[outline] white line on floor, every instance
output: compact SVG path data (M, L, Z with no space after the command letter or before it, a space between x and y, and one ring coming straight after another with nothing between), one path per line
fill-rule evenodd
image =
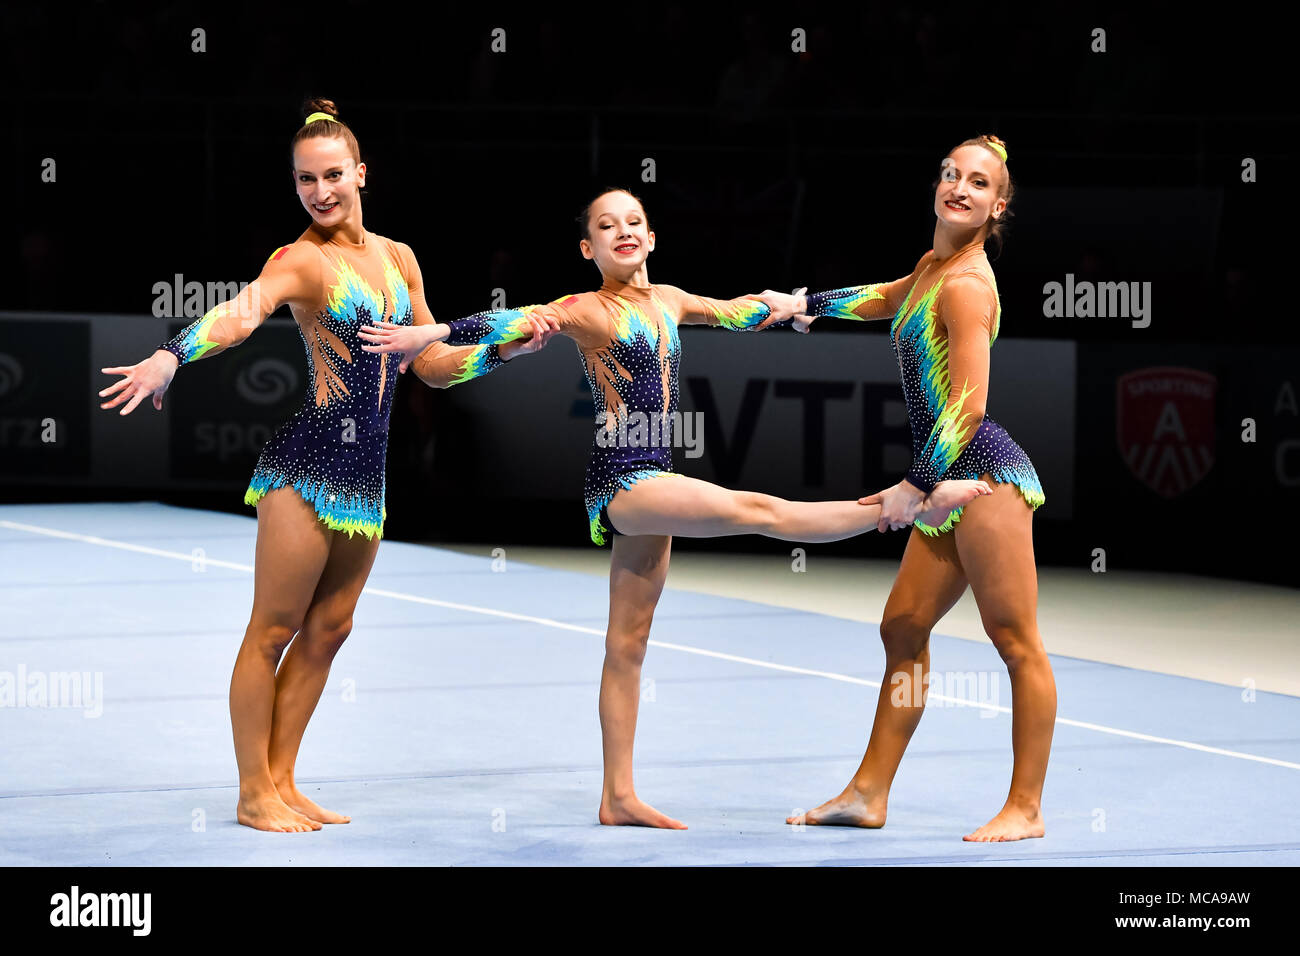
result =
M193 563L199 563L252 573L252 566L138 545L97 537L4 520L0 520L0 527ZM541 617L424 597L396 591L367 587L362 592L387 598L493 616L603 637L606 631ZM1192 750L1299 770L1300 763L1213 747L1193 742L1151 735L1058 716L1055 723L1148 742L1160 743ZM652 646L784 672L827 679L880 689L880 682L837 673L781 664L674 643L650 640ZM1011 708L982 702L930 693L926 699L940 700L950 704L975 707L1010 714Z

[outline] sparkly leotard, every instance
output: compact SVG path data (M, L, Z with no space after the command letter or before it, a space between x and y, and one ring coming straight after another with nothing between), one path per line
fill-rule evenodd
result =
M219 305L159 347L173 353L182 365L239 344L279 305L288 302L304 343L311 380L302 408L276 430L261 451L244 500L254 506L269 491L286 485L294 487L328 528L381 537L385 516L385 462L389 419L401 355L363 352L357 328L384 319L397 324L431 324L434 320L424 300L421 273L409 246L366 231L359 245L311 226L292 245L280 247L271 255L258 278L237 297ZM443 388L474 377L503 364L495 345L459 349L436 342L413 361L410 367L429 385Z
M891 318L891 343L898 361L912 433L913 461L906 480L928 494L940 480L977 479L988 473L997 483L1014 483L1032 509L1044 504L1045 494L1029 457L1002 427L984 413L989 381L988 351L998 334L1001 310L993 274L981 243L972 243L942 263L929 251L909 276L892 282L851 287L807 295L809 316L867 320ZM937 528L915 520L915 526L931 536L946 532L961 518L959 507ZM957 390L950 388L953 381L962 382Z
M560 332L576 342L593 396L597 428L584 481L584 498L591 541L602 546L612 528L605 508L619 490L646 478L673 473L672 450L679 394L678 380L680 356L679 324L708 324L738 331L761 330L790 321L772 322L767 306L753 297L719 300L693 295L668 285L630 286L607 278L599 290L565 297L549 304L484 312L450 323L449 344L504 343L530 334L527 313L536 312L557 318Z

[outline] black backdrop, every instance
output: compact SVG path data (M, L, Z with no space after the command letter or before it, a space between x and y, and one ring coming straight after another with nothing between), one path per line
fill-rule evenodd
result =
M932 240L931 186L940 156L966 136L993 131L1008 142L1018 189L1007 247L996 259L1005 337L1077 341L1074 518L1036 523L1040 561L1085 566L1102 538L1113 566L1192 571L1296 584L1287 520L1300 502L1300 418L1288 402L1299 341L1289 296L1297 122L1289 84L1275 81L1295 24L1225 14L1214 19L1106 4L1022 10L1003 4L882 5L701 8L685 4L540 12L479 4L462 11L346 2L319 7L179 3L159 7L6 5L2 17L6 147L0 154L9 199L0 268L0 310L149 313L160 279L252 279L269 252L306 228L289 176L288 149L306 95L330 96L358 135L369 170L366 228L410 243L420 258L435 315L447 319L482 309L494 287L521 304L595 286L596 274L577 254L572 217L596 187L627 183L644 198L659 240L652 277L711 295L877 281L905 274ZM400 538L583 543L577 495L516 520L517 499L488 492L472 517L423 506L453 478L424 452L432 432L440 450L469 440L448 412L448 396L404 380L394 416L389 459L389 535ZM1211 422L1215 465L1201 482L1170 498L1133 479L1116 439L1117 380L1131 370L1167 366L1208 371L1219 382ZM1153 323L1142 330L1123 320L1046 318L1043 284L1065 278L1153 283ZM196 496L160 483L153 489L43 487L41 468L4 436L4 501L147 496L239 511L242 484ZM903 535L868 536L824 550L889 556L901 552ZM686 546L783 551L784 545L749 537ZM30 332L6 331L1 350L31 350ZM1258 442L1241 442L1241 419L1257 419ZM490 32L505 28L506 53L491 52ZM1094 28L1106 30L1106 53L1089 51ZM57 160L57 182L41 182L44 159ZM805 30L807 53L791 52L793 29ZM50 364L60 360L56 341L36 345ZM1257 163L1257 182L1242 182L1244 158ZM193 29L205 30L206 52L191 51ZM641 181L644 158L655 159L655 182ZM86 390L80 369L66 389Z

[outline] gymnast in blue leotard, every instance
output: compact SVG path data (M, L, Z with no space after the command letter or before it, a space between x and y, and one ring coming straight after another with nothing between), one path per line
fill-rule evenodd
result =
M291 143L294 184L312 223L295 242L273 251L257 278L235 298L218 304L135 366L103 369L125 377L99 394L125 415L150 396L157 409L178 368L240 345L281 305L288 305L303 340L311 382L301 409L275 432L262 450L244 499L258 511L253 608L231 679L230 710L240 782L236 820L254 829L300 833L351 818L319 806L295 785L295 767L299 745L329 674L331 661L350 632L355 606L373 563L383 529L387 435L399 358L427 383L440 388L467 381L542 343L544 328L525 342L457 348L436 344L412 356L370 355L361 349L357 328L384 319L405 327L433 325L419 266L409 247L364 229L359 192L367 173L356 140L329 100L316 100Z
M979 239L941 260L932 249L924 255L909 276L894 282L849 287L805 296L808 318L836 318L866 321L891 318L890 340L899 368L911 428L913 457L905 479L916 488L928 493L940 479L991 477L997 482L1013 483L1033 510L1046 501L1038 475L1024 450L983 409L987 390L987 362L979 369L986 374L971 374L997 338L1002 311L992 270ZM959 356L960 381L952 382L950 372L950 328L960 328L957 346L972 353ZM948 532L964 510L957 507L938 529L918 519L913 526L929 536ZM987 331L987 337L966 334L966 328Z
M1002 308L983 244L991 236L999 243L1013 193L1006 147L996 136L980 136L962 142L944 158L934 188L934 246L905 278L797 297L798 324L828 319L891 320L891 343L897 358L912 431L913 462L904 478L881 494L881 527L900 528L916 519L880 624L887 662L870 741L854 779L837 797L787 822L872 827L884 826L891 783L925 704L922 689L909 689L918 676L928 682L930 631L970 585L985 629L1007 666L1011 684L1014 766L1009 794L1001 810L989 822L964 836L967 841L996 842L1044 836L1041 801L1056 711L1055 682L1036 622L1037 582L1031 526L1033 513L1046 499L1038 476L1026 452L986 412L990 395L990 349L999 332ZM938 480L983 478L995 489L937 523L917 513L922 499Z

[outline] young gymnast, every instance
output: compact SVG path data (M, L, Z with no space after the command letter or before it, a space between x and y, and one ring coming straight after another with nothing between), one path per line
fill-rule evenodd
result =
M673 427L678 405L679 324L707 324L743 332L790 323L790 297L783 297L787 312L774 312L761 297L750 296L724 301L690 294L674 286L649 284L646 261L656 242L639 199L625 190L601 192L580 216L582 256L595 262L604 280L599 290L565 297L549 304L485 312L445 325L408 329L385 321L360 331L365 351L414 354L434 342L503 344L533 333L529 322L539 320L576 342L593 395L597 423L583 492L591 541L603 545L607 531L614 533L610 575L610 608L599 702L605 770L598 819L604 825L630 824L682 829L686 826L639 800L633 787L633 748L639 698L640 673L655 608L666 578L672 536L704 537L753 533L790 541L821 542L838 540L875 529L881 512L877 504L851 501L794 502L763 494L731 490L672 472ZM940 523L952 509L992 490L978 479L937 483L920 512Z
M922 715L929 670L929 632L970 585L986 631L1007 667L1012 689L1013 772L1007 801L991 820L963 838L968 841L1005 841L1044 836L1041 801L1055 719L1057 690L1036 623L1037 585L1031 526L1033 511L1046 500L1031 460L1002 427L985 414L989 388L990 348L999 331L1001 304L983 243L990 234L1000 241L1013 192L1005 145L995 136L980 136L960 143L944 158L934 197L934 248L921 258L910 275L894 281L793 297L801 323L823 318L891 321L891 343L898 359L912 432L913 463L903 481L881 493L880 529L904 527L923 509L926 495L942 480L981 478L995 486L992 494L957 509L940 525L923 515L916 519L880 623L887 663L869 742L859 769L840 795L788 823L883 827L890 787L906 747ZM901 680L906 687L920 668L923 695L903 694L901 706L892 700Z
M305 346L312 380L301 409L275 432L262 449L244 500L258 509L253 608L230 682L230 711L240 782L236 817L241 824L267 831L302 832L351 818L316 805L295 784L295 764L302 737L326 682L332 660L351 630L354 609L374 560L386 517L384 470L390 412L397 379L390 356L365 354L356 335L360 326L383 319L401 325L432 325L419 266L409 246L364 230L359 192L367 174L356 139L329 100L312 100L307 118L290 143L297 195L312 222L296 241L273 252L257 279L233 299L217 305L137 365L102 369L125 377L99 393L107 410L127 402L119 414L128 414L147 396L158 410L177 367L239 345L281 304L288 303ZM538 334L525 341L460 349L438 344L402 359L429 385L443 388L473 378L521 353L542 348L550 332L538 322Z

